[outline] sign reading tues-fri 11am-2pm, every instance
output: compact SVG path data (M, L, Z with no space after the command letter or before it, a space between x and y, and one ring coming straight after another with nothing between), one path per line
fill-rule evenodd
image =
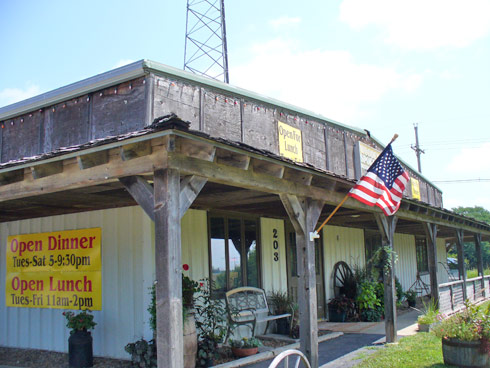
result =
M90 228L87 229L9 236L7 240L6 265L7 272L6 283L6 307L20 307L101 310L102 303L101 286L101 228Z

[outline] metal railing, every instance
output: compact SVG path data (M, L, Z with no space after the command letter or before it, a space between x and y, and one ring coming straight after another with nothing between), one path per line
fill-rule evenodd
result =
M444 283L439 285L439 303L441 312L453 312L463 307L465 299L472 301L477 301L486 298L490 295L490 276L480 276L466 280L466 289L465 286L464 280L460 280Z

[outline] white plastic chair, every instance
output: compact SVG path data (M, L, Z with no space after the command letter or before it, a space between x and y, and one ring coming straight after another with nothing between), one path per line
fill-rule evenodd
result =
M288 349L279 354L271 363L268 368L276 368L282 362L284 362L283 368L289 368L290 357L294 365L291 367L298 368L300 363L302 362L306 368L312 368L306 357L302 352L294 349Z

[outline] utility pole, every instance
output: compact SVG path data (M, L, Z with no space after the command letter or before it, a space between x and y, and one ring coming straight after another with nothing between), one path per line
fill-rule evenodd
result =
M200 75L206 76L229 84L228 58L227 49L224 0L187 0L187 10L184 61L184 69Z
M415 137L416 142L415 146L413 145L411 145L411 147L416 153L417 158L418 168L419 173L422 173L421 166L421 158L420 160L421 153L425 153L425 151L420 148L418 136L418 124L416 123L414 123Z

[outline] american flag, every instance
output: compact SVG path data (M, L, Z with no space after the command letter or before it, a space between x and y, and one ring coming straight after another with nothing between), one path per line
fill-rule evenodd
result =
M405 187L409 180L409 176L404 170L399 162L394 155L392 149L391 144L389 144L370 167L367 172L351 190L348 195L370 206L376 205L382 209L386 216L393 215L398 210Z

